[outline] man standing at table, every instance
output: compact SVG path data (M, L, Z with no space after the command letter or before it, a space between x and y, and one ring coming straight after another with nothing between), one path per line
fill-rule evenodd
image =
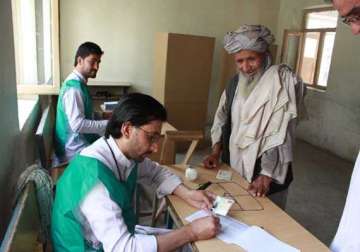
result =
M352 175L347 197L340 223L335 237L330 246L331 250L337 252L347 252L360 251L360 241L359 237L360 227L360 202L359 198L360 190L360 152L359 152ZM333 0L332 2L335 8L339 11L344 23L350 26L353 34L356 35L360 35L360 0Z
M211 131L213 150L211 154L204 159L205 168L217 168L219 157L244 177L250 184L249 190L256 196L267 196L284 209L287 197L287 189L293 178L291 165L293 158L293 146L295 125L299 114L299 109L302 104L305 87L300 79L285 65L273 65L269 49L274 39L269 29L261 25L242 25L238 30L227 34L224 39L224 47L228 53L233 55L239 73L232 78L222 94Z
M166 112L164 107L151 96L136 93L123 96L114 111L106 130L105 137L101 138L83 150L72 160L57 184L55 201L52 216L52 238L55 251L100 251L127 252L144 251L149 252L172 251L190 242L212 238L220 231L219 219L213 216L202 218L176 230L161 230L135 225L136 219L133 203L137 183L143 183L155 185L159 196L171 194L177 195L193 207L206 209L212 207L213 195L205 191L191 190L184 186L179 178L166 169L147 158L152 152L156 152L159 146L162 123L166 120Z
M78 152L96 140L99 136L104 134L107 122L107 120L93 120L93 110L92 101L87 86L88 78L95 78L100 64L103 52L97 44L90 42L85 42L79 46L75 56L74 69L72 73L67 77L62 86L59 95L56 114L55 137L55 150L56 158L55 163L60 163L68 161Z

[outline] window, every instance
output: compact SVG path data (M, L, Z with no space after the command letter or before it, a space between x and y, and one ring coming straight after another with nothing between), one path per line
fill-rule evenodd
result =
M281 61L291 66L303 80L307 84L313 87L321 89L326 89L331 61L332 54L336 32L338 13L331 7L327 8L313 9L305 10L304 19L304 29L300 31L285 30L281 57Z
M54 94L58 93L60 80L59 71L59 54L58 9L58 0L13 0L12 4L14 31L15 59L16 65L16 74L18 95L27 94Z

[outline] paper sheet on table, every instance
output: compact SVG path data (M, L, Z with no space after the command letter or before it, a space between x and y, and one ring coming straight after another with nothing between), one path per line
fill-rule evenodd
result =
M279 240L259 227L255 226L249 226L235 219L228 216L219 216L221 227L222 225L221 231L216 237L226 243L236 244L244 249L249 252L258 252L262 251L273 252L298 252L301 251ZM212 213L208 211L200 210L185 218L189 223L195 220L203 217L210 216Z

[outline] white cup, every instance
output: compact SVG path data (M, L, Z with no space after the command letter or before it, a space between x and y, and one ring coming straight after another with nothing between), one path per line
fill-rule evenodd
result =
M191 167L190 165L185 171L185 178L190 181L192 181L196 179L198 175L198 173L196 169Z

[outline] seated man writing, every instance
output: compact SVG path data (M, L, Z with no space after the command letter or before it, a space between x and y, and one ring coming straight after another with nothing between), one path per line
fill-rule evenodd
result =
M205 191L191 190L184 186L179 178L166 169L147 158L153 152L157 152L162 124L166 119L166 110L158 101L147 95L135 93L127 95L121 98L107 126L105 136L84 149L72 160L57 184L56 194L52 217L52 238L55 251L147 251L171 251L193 241L213 238L220 230L219 219L213 216L200 219L179 229L162 234L146 235L139 232L147 228L136 226L133 202L136 183L156 184L158 196L163 196L169 194L177 195L192 206L205 209L212 207L213 195Z

